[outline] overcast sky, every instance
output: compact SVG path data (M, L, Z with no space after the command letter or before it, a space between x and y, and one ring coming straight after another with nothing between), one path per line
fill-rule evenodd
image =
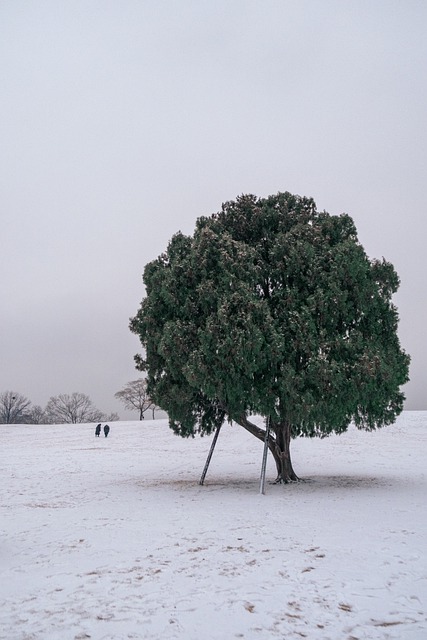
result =
M262 197L285 190L314 198L320 210L352 215L368 255L392 261L402 281L395 301L399 309L401 343L412 356L411 381L406 387L407 409L427 409L426 205L427 161L427 3L423 0L68 0L0 0L1 323L0 344L0 391L13 390L44 406L52 395L77 391L88 394L99 409L130 418L113 396L127 381L139 378L132 356L140 350L139 340L128 329L129 318L136 313L144 293L141 277L145 264L158 256L176 231L192 234L196 218L217 211L223 202L246 192Z

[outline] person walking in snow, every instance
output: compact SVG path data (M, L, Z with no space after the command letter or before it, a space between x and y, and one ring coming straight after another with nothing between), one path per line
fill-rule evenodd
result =
M100 436L101 428L101 423L97 425L95 431L95 436L98 437Z
M105 437L107 437L110 430L110 429L109 425L105 425L104 428L104 433Z

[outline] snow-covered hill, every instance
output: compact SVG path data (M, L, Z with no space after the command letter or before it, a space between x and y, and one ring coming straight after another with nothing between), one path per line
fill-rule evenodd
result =
M265 496L258 494L263 445L237 426L223 426L204 487L198 484L212 439L183 440L173 435L165 421L113 423L109 438L95 438L94 425L32 426L0 426L1 465L0 474L0 638L5 640L150 639L214 640L247 639L371 640L380 639L424 640L427 636L427 525L426 504L427 412L404 412L395 425L371 434L350 429L347 434L323 440L298 440L293 442L294 469L306 482L285 486L267 485ZM267 476L270 481L276 476L273 460L269 458Z

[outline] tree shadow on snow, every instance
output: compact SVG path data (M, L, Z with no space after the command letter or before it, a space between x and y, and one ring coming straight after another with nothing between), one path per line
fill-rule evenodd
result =
M389 477L369 475L349 475L336 474L332 475L317 475L304 478L302 482L297 484L301 486L307 485L311 489L352 489L367 490L379 487L389 487L402 484L402 478L396 477Z

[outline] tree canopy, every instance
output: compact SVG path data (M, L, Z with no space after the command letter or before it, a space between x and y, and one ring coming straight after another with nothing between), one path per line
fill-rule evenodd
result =
M220 212L197 220L194 236L173 235L166 252L144 267L146 295L129 328L139 336L146 354L136 356L137 368L148 373L148 391L152 400L168 413L171 427L181 436L209 433L226 419L234 421L262 440L265 432L249 420L256 413L270 418L271 433L268 445L276 461L279 482L297 479L290 458L290 438L298 436L324 436L345 431L353 420L358 428L371 430L392 423L403 408L404 396L399 387L408 381L409 356L401 349L397 333L398 313L391 300L400 283L393 266L384 260L370 260L359 242L353 220L346 214L336 216L317 211L314 200L285 192L265 198L243 195L223 205Z

